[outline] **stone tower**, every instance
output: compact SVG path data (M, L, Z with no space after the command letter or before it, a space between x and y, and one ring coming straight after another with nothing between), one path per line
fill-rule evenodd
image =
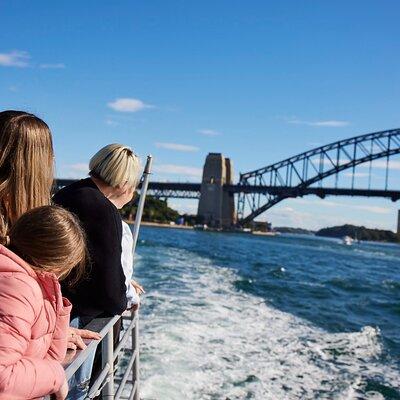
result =
M227 192L223 190L223 185L232 183L233 179L233 169L231 161L227 159L220 153L209 153L204 164L200 199L198 209L198 215L203 222L209 226L215 228L229 228L235 223L235 211L233 194Z
M230 228L236 223L235 212L234 194L227 191L223 191L222 208L222 228ZM229 158L225 158L225 169L226 173L225 184L229 185L233 184L233 163Z

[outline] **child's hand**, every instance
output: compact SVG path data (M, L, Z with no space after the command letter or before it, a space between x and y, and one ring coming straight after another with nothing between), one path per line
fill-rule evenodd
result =
M138 283L134 280L131 280L131 284L136 291L138 295L144 294L145 292L144 288Z

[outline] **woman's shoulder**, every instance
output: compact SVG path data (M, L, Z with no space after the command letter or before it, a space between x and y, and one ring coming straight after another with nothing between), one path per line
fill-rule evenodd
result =
M86 198L95 199L101 202L105 199L104 196L90 178L86 178L75 182L61 189L55 194L53 198L56 203L61 203L65 201L72 200L81 200Z
M90 178L88 178L76 182L60 190L54 195L53 200L56 204L60 205L69 209L73 212L77 212L81 210L86 212L89 211L95 211L97 215L98 213L118 214L116 207L107 199Z

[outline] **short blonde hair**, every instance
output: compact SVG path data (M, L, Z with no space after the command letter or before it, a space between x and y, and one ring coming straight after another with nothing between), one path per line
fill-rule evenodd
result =
M130 147L119 144L109 144L98 151L91 159L89 165L90 170L89 175L99 179L105 183L113 187L118 187L127 184L135 189L138 184L140 172L140 162L138 157L133 152Z

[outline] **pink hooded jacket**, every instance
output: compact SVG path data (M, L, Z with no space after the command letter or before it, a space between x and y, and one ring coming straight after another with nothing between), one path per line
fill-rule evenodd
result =
M65 378L64 371L60 363L66 355L67 343L67 333L71 308L70 302L62 297L59 283L55 275L50 273L34 271L26 262L5 247L0 245L0 400L18 400L37 399L59 390Z

